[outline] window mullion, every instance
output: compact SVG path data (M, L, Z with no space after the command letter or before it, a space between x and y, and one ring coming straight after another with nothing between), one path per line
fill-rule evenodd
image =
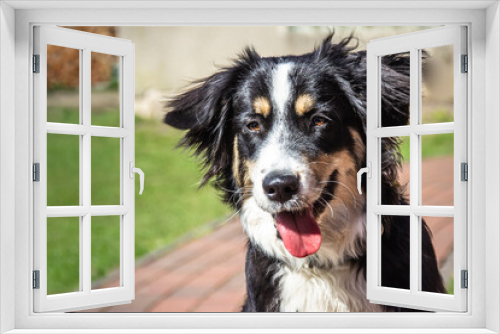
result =
M422 126L422 83L423 79L422 62L422 49L415 49L413 63L417 71L417 75L413 84L415 85L416 95L413 100L415 107L416 114L412 120L412 127L416 130L432 129L432 125L428 127ZM418 292L422 291L422 216L417 216L417 212L413 211L415 222L414 236L411 237L411 242L414 243L417 249L416 254L417 257L414 261L417 268L415 280L417 280L417 290ZM426 131L414 131L417 147L413 153L412 159L417 161L417 166L414 187L412 188L416 188L418 202L414 202L419 206L416 208L420 208L423 203L422 200L422 135ZM453 123L447 126L452 128L453 128ZM441 126L441 128L445 128L446 126Z
M91 292L91 216L89 210L82 220L82 227L80 251L82 262L82 269L80 273L81 280L83 283L83 291L87 293ZM82 109L81 115L82 119L82 125L89 128L91 124L91 52L89 48L83 48L81 69L82 91L81 97ZM91 137L90 132L86 132L82 137L82 157L81 161L82 179L82 192L83 196L82 201L83 206L90 209L91 204Z
M419 136L414 131L414 127L418 126L420 113L419 106L419 98L420 94L419 83L419 51L413 47L410 51L410 126L411 130L410 137L410 223L410 291L415 294L418 290L418 282L420 275L419 259L420 251L417 240L418 232L418 217L414 214L413 209L420 204L419 198L420 194L419 180L420 176L420 153Z

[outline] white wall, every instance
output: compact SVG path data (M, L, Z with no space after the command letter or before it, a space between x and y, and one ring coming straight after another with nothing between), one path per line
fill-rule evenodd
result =
M497 241L500 233L500 199L499 195L500 183L499 167L500 163L500 94L490 87L499 87L500 73L499 57L500 53L500 8L498 2L488 8L486 14L486 71L495 75L487 76L486 89L486 136L487 140L485 149L486 155L485 172L487 176L486 189L486 200L485 207L487 220L494 223L486 224L486 244L487 254L485 279L489 288L486 292L486 328L500 333L500 311L498 301L500 297L500 286L498 280L500 276L500 248Z
M299 26L295 27L277 26L234 26L230 27L214 26L209 27L191 26L167 27L155 26L129 27L117 27L118 37L128 39L135 43L136 57L135 67L136 89L136 113L145 117L160 118L163 112L160 101L167 96L178 93L192 81L211 75L220 67L229 65L246 46L253 46L261 56L275 56L295 54L303 54L309 52L324 39L331 30L331 27ZM369 40L426 29L426 27L398 26L336 26L334 40L338 41L354 32L354 36L359 39L359 49L366 49L366 44ZM448 93L439 96L449 96L452 92L452 86Z
M15 153L12 139L15 137L14 127L14 100L15 90L14 83L8 78L14 78L15 62L14 54L15 44L15 12L10 6L0 2L0 103L0 254L0 289L2 293L0 297L0 333L14 328L14 304L15 300L14 289L15 284L14 277L14 237L14 223L15 219L14 192Z
M219 67L229 65L246 46L253 46L261 56L277 56L310 52L331 30L327 27L295 27L291 29L285 26L219 27L210 27L183 26L179 27L118 27L117 31L118 37L132 40L136 46L136 94L142 94L149 89L156 89L168 92L178 90L193 80L210 75ZM339 40L354 31L360 42L360 49L365 49L366 43L371 39L384 37L423 29L424 27L353 27L336 27L335 40Z

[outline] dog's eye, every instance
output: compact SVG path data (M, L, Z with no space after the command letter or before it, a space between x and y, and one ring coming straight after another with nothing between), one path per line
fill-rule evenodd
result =
M326 118L318 116L314 116L311 120L312 127L313 126L321 126L325 124L326 122Z
M248 123L247 126L248 129L253 132L257 132L260 131L261 128L259 123L255 121Z

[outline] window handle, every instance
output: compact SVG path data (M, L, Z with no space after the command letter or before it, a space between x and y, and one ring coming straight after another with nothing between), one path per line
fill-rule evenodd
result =
M142 195L144 188L144 183L145 175L144 173L140 168L134 167L134 162L131 161L129 164L130 169L129 167L130 172L129 175L131 179L134 179L134 175L135 173L139 174L140 180L140 190L139 194Z
M357 173L357 187L359 194L362 194L361 184L362 180L362 174L366 173L368 178L371 178L371 162L367 162L367 167L361 168Z

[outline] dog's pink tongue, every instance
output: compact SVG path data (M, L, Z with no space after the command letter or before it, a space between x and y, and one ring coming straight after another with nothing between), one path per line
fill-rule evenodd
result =
M286 248L293 256L301 258L315 253L319 250L321 243L321 235L319 227L315 219L312 214L312 210L305 210L297 213L285 212L277 213L276 218L279 232Z

